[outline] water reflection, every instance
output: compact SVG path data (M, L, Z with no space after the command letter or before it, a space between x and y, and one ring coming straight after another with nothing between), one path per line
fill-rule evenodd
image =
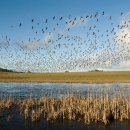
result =
M95 123L93 122L89 124L91 125L85 125L83 120L79 121L75 120L76 121L70 120L54 120L53 122L49 122L45 120L47 119L42 118L37 122L32 122L31 119L24 119L24 117L22 116L17 116L19 115L18 111L11 110L9 111L10 110L6 111L4 115L0 118L0 130L8 130L12 129L16 130L25 130L23 129L30 130L129 130L130 128L130 124L129 120L125 120L121 122L122 121L114 121L110 122L110 125L105 125L102 123L101 122ZM7 119L9 113L11 117L11 118L7 123Z
M89 91L89 95L92 91L94 93L98 93L98 91L101 95L100 91L102 91L102 94L105 94L106 89L110 96L111 95L121 90L122 93L125 93L125 97L126 96L129 94L130 90L130 83L120 83L102 84L90 84L72 83L33 83L29 82L31 83L0 83L0 94L2 94L2 96L9 95L24 98L24 97L28 97L30 94L31 92L32 97L36 97L40 98L41 96L46 95L55 97L64 96L70 93L76 94L79 93L82 95L86 96L88 93ZM104 89L104 93L103 92Z

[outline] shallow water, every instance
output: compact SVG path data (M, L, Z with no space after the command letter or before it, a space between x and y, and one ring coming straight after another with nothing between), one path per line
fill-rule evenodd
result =
M30 118L24 119L24 116L20 116L18 111L15 110L15 109L12 109L8 110L4 110L4 114L2 115L0 115L0 130L129 130L130 128L130 124L129 120L125 120L121 122L122 121L111 121L110 124L106 125L103 124L105 123L97 122L99 123L94 123L94 122L89 125L85 125L84 120L78 121L77 119L76 121L70 120L54 120L53 122L49 121L49 122L44 119L45 118L40 118L40 120L36 122L32 122Z
M100 89L107 89L110 95L111 94L117 92L115 91L123 90L125 96L126 95L130 93L130 83L122 83L102 84L84 84L78 83L80 84L74 83L26 83L0 83L0 93L1 97L5 96L9 96L25 98L29 96L31 92L33 94L31 95L39 98L44 95L52 95L53 97L57 97L66 95L73 92L73 93L77 93L79 92L84 95L89 91L87 90L95 92ZM85 125L84 120L79 121L67 120L61 121L63 120L56 120L52 122L45 121L47 120L42 117L39 122L32 122L30 118L26 119L23 118L25 117L21 115L20 116L19 111L13 108L8 110L0 110L0 130L6 130L11 129L24 130L24 129L29 130L27 129L36 130L85 130L128 130L130 129L130 125L129 120L125 120L121 122L119 121L111 121L106 127L103 122L102 124L101 122L96 123L92 123L89 125Z
M107 89L108 93L113 94L111 93L115 93L115 91L117 91L121 89L124 90L125 94L129 94L130 90L130 83L120 83L102 84L90 84L72 83L0 83L0 94L2 94L4 96L8 95L9 96L19 96L25 98L23 97L28 97L30 94L30 92L32 96L37 96L39 98L44 95L52 95L54 97L64 96L65 94L69 94L70 92L84 94L84 95L89 91L96 92L98 90L102 89Z

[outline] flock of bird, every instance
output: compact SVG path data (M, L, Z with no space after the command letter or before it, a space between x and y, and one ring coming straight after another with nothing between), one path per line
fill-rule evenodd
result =
M105 12L101 13L97 12L93 15L89 15L77 17L73 18L70 14L67 18L62 17L56 18L56 16L52 17L52 19L45 19L44 23L36 22L36 20L32 18L29 22L33 24L30 27L31 30L34 36L35 33L35 38L29 37L25 41L21 40L13 40L8 36L1 36L0 41L0 68L4 68L11 69L19 71L44 72L48 72L71 71L85 71L95 69L110 68L113 66L118 66L122 62L128 62L130 59L130 14L120 13L120 17L127 16L127 20L123 20L117 25L113 24L114 18L105 14ZM10 31L15 30L15 27L21 28L25 27L23 23L19 23L18 25L9 25ZM45 38L38 38L41 34ZM48 26L47 27L48 23L55 26ZM37 29L38 25L42 28ZM44 25L42 29L43 23Z

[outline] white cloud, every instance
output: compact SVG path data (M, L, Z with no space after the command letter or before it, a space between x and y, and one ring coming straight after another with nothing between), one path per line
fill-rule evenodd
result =
M119 67L119 69L124 70L130 70L130 61L123 61L125 62L120 62Z
M53 35L52 31L50 35L49 33L43 38L42 43L44 44L48 44L48 41L52 39L54 37L54 33Z
M54 36L54 35L51 31L51 34L47 33L49 34L45 34L47 35L41 40L33 40L33 43L31 40L30 42L28 41L24 42L22 45L23 48L30 49L34 49L40 47L44 45L49 45L52 40L52 39Z
M120 21L118 29L116 26L115 30L116 34L115 37L116 42L117 40L117 44L115 45L119 44L118 47L119 45L118 49L121 50L123 49L121 48L125 48L126 49L130 47L130 24L129 20L130 22L130 18L129 11L126 15L125 13L121 18L120 16Z

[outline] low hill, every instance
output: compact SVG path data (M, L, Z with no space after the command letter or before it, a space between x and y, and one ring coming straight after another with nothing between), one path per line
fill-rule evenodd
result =
M0 68L0 72L14 72L11 70Z

